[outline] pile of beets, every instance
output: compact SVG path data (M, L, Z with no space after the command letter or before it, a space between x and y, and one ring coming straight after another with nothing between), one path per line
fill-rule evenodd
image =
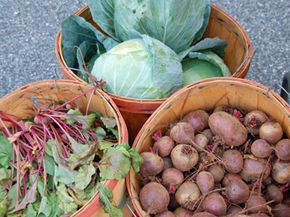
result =
M219 106L211 113L201 110L191 112L184 116L180 122L171 123L168 127L157 132L153 136L154 142L148 151L141 154L144 160L139 174L142 184L139 199L142 207L147 214L159 217L213 217L218 216L241 217L265 217L269 216L282 217L290 217L290 141L284 133L281 125L263 112L257 110L245 113L238 109L225 106Z

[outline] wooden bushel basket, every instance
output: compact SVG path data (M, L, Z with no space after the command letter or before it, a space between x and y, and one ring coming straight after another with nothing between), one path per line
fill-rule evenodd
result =
M180 120L181 117L187 113L198 109L209 110L212 110L215 106L226 105L239 108L244 111L261 110L275 119L281 124L288 137L290 137L290 106L277 94L264 86L254 82L246 80L234 78L217 78L213 79L209 79L187 86L174 94L162 106L161 105L147 121L140 131L135 140L133 145L139 153L149 150L150 145L153 143L152 136L156 131L163 128L173 121ZM138 197L141 186L136 173L131 169L129 174L126 179L127 187L131 201L138 216L142 217L146 216L139 202Z
M88 84L80 83L75 81L61 80L54 81L50 80L51 81L43 81L29 84L0 99L0 111L3 111L17 118L18 119L29 118L33 116L35 106L33 101L35 101L41 105L48 105L54 101L69 100L80 95L92 87ZM117 107L107 94L100 90L96 90L93 95L91 91L87 94L76 100L75 103L79 106L81 110L85 111L90 97L92 97L88 109L89 112L99 112L106 116L115 118L117 123L119 134L119 142L124 143L128 142L128 134L125 122ZM99 199L99 194L95 194L82 208L72 215L74 217L103 217L107 216L101 206ZM125 180L110 180L105 182L105 185L113 192L115 204L120 204L123 199L124 201L125 184Z
M225 62L234 77L244 78L248 72L253 55L253 47L248 35L238 22L235 19L218 7L212 4L211 7L211 13L208 27L205 33L204 37L218 37L228 41L228 45L225 51ZM153 100L139 99L117 96L118 95L109 94L119 108L127 124L131 143L144 123L153 112L163 103L165 99ZM61 34L60 31L57 35L55 45L57 58L62 72L67 79L82 81L79 77L74 74L72 70L69 69L64 59L62 51L62 45ZM92 16L87 5L75 13L84 18L91 23L97 28L100 29L96 23L92 20Z

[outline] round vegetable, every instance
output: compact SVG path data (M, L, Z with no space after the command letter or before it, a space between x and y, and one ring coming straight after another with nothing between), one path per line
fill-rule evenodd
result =
M184 144L180 144L180 145L175 146L171 153L171 159L174 166L174 167L183 172L188 171L194 167L197 163L199 158L198 153L194 148L189 145Z
M187 181L180 185L180 186L176 192L175 197L178 203L183 207L190 210L194 210L196 202L199 199L200 195L200 191L198 187L195 183L188 181Z
M273 165L272 173L272 177L277 183L282 184L286 184L290 179L290 164L289 162L285 162L277 160Z
M220 136L223 140L228 146L237 146L241 145L246 142L247 138L248 132L247 130L239 120L235 117L225 112L220 111L214 113L210 115L209 120L209 125L214 135Z
M164 171L162 174L162 181L163 185L169 188L170 190L170 191L172 190L171 187L176 187L181 184L184 180L184 176L182 172L175 168L169 168L165 170ZM173 192L169 192L171 193Z
M163 136L165 137L162 137L155 142L153 147L154 147L159 156L164 157L165 157L169 156L174 146L175 145L173 140L168 136Z
M212 144L210 143L212 143L213 134L211 130L210 129L206 129L201 132L201 133L207 137L208 141L208 143Z
M263 213L253 213L255 214L251 214L250 217L269 217L267 214Z
M277 122L270 121L265 123L260 127L259 134L260 138L265 140L269 142L270 144L274 144L278 142L282 137L283 135L283 130L281 126L278 122Z
M175 216L178 217L192 217L193 213L193 212L184 208L181 207L177 208L174 212Z
M202 203L202 209L206 211L217 216L225 215L227 210L227 206L225 201L223 197L218 193L212 193L207 196L206 197Z
M275 148L276 154L278 158L285 161L289 161L290 159L290 139L285 139L281 140L277 143Z
M194 130L189 123L183 122L178 122L170 131L170 136L176 143L183 144L191 144L193 141L194 143Z
M142 207L148 214L156 214L161 213L167 210L167 207L169 203L169 194L167 190L160 184L153 182L147 184L141 189L140 194L139 196Z
M249 213L263 212L267 212L267 207L265 198L264 198L261 196L253 194L254 195L251 195L246 203L246 209L248 209Z
M244 160L244 166L242 171L240 175L246 182L252 182L257 181L263 172L263 180L265 180L270 174L270 166L268 165L266 160L262 159L256 159L258 160L248 158Z
M191 112L186 115L183 119L183 121L188 122L192 127L195 131L201 131L208 127L208 122L209 114L206 112L202 110L198 110Z
M231 217L235 214L237 214L241 212L242 212L243 209L241 207L235 206L229 206L231 207L227 210L227 214L231 216L229 217Z
M213 175L209 172L205 171L200 171L202 172L199 172L196 178L196 182L202 194L206 194L207 193L214 189L215 183L214 184L214 179Z
M224 178L222 182L223 186L228 186L230 182L237 180L242 180L242 179L238 174L228 173L224 176Z
M244 122L244 124L248 130L252 135L259 135L259 130L262 124L266 122L268 119L267 115L264 112L255 110L256 111L252 111L247 114L246 114Z
M196 213L190 217L216 217L216 216L210 213L206 212L200 212Z
M200 152L201 152L203 148L204 150L208 144L208 139L205 135L201 134L196 134L198 135L195 135L194 141L197 146L201 148L201 149L200 149L196 147L197 151Z
M141 155L144 161L143 162L140 167L140 174L144 177L152 176L156 176L158 174L163 170L164 164L163 159L157 155L153 153L149 152L142 152Z
M243 157L239 151L235 150L228 150L226 151L225 151L222 158L225 166L226 170L231 173L239 173L243 168Z
M226 187L226 192L225 190L226 195L229 200L230 201L235 204L240 204L244 203L248 200L250 193L250 192L249 188L247 184L241 180L232 180Z
M285 203L281 203L276 205L275 205L272 210L272 213L274 217L289 217L290 211L290 205Z
M252 154L259 158L266 158L270 156L273 151L273 149L269 143L266 140L260 139L256 140L255 140L251 146L251 150Z
M166 211L157 215L155 216L158 217L176 217L175 214L169 211Z
M223 166L217 165L216 164L211 166L210 167L208 171L213 175L215 183L217 183L221 182L221 181L224 177L225 173L224 169L221 167Z
M280 188L273 184L272 184L268 186L267 187L266 199L269 201L273 200L275 203L279 203L283 201L284 195L283 197L283 193L280 189Z

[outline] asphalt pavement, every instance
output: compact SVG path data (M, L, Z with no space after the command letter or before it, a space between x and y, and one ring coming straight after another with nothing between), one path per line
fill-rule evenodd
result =
M58 78L61 77L54 50L54 42L57 31L59 31L61 21L86 3L86 1L80 0L61 1L57 0L48 0L44 1L40 0L0 0L0 97L15 89L23 85L37 80ZM283 74L290 71L290 0L258 0L254 1L250 0L212 0L215 3L233 16L239 21L249 34L253 42L255 50L255 55L249 72L247 78L262 83L279 92Z

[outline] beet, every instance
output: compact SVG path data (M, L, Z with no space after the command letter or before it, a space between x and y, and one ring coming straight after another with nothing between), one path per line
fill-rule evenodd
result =
M222 166L216 164L211 166L210 166L208 171L212 174L214 178L214 182L216 183L220 183L224 177L225 173L224 168L223 170Z
M237 214L243 211L244 210L240 207L234 206L230 206L230 207L227 211L228 216L230 213L231 215L231 216L235 214Z
M290 205L285 203L281 203L276 205L272 208L272 213L274 217L289 217L290 213Z
M258 135L259 135L259 130L262 124L266 122L268 119L267 115L264 112L255 110L250 112L245 116L244 124L249 132L250 133L255 136Z
M205 194L213 190L215 186L214 178L212 174L210 172L204 171L200 171L202 172L199 172L196 178L196 182L202 194Z
M246 182L252 182L257 181L263 172L264 172L263 179L264 181L270 174L270 167L264 159L256 159L258 160L248 158L244 160L244 166L242 171L240 175Z
M164 166L163 171L169 168L172 168L173 166L172 162L170 157L165 157L164 159L163 157Z
M239 151L235 150L229 150L225 151L222 158L225 166L225 168L228 172L233 173L239 173L243 168L243 157Z
M269 217L267 214L263 213L253 213L255 214L251 214L250 217Z
M193 216L193 212L184 208L181 207L177 208L174 212L174 213L176 217L191 217Z
M252 194L254 195L251 195L246 203L246 209L247 209L249 213L266 212L267 212L267 207L265 198L259 195L258 195Z
M200 212L196 213L190 217L216 217L216 216L210 213L206 212Z
M153 147L156 152L157 152L159 156L164 157L165 157L169 156L171 152L175 145L173 140L168 136L163 136L155 142Z
M186 115L183 119L183 121L187 122L192 126L195 131L201 131L206 128L207 128L208 124L208 122L209 114L206 112L202 110L198 110L191 112Z
M208 144L208 139L205 135L201 134L196 134L198 135L195 135L194 141L197 146L201 148L200 149L196 147L197 151L200 152L204 149L206 149L206 148Z
M257 139L259 140L255 140L251 146L251 153L255 156L259 158L266 158L270 156L273 151L273 149L271 145L265 140L261 139Z
M198 187L195 183L188 181L186 181L178 188L176 192L175 197L178 203L183 207L190 210L194 210L197 201L200 197L200 191Z
M148 214L156 214L161 213L167 210L167 206L168 206L170 200L168 191L160 184L153 182L147 184L141 189L140 194L139 196L142 207Z
M273 165L272 173L272 177L277 183L282 184L286 184L290 179L290 162L281 161L277 160Z
M156 176L158 174L163 170L164 164L163 159L157 155L153 153L149 152L145 152L141 153L141 155L143 158L144 162L141 164L140 169L140 174L144 177L152 176Z
M278 158L285 161L290 161L290 139L285 139L281 140L276 144L275 151Z
M269 201L274 200L275 203L281 203L283 201L284 195L283 197L283 193L280 189L280 188L273 184L272 184L268 186L267 187L266 199Z
M222 182L223 186L228 186L230 182L234 181L235 180L241 180L243 179L239 176L241 175L231 173L227 173L224 177Z
M247 140L248 132L247 130L239 120L235 117L225 112L216 112L212 114L211 114L209 118L209 124L210 128L214 135L216 135L222 138L222 139L226 144L227 145L231 147L234 146L239 146L246 142Z
M171 159L174 166L174 167L183 172L191 170L197 163L199 158L198 152L194 148L189 145L184 144L180 144L180 145L175 146L171 153Z
M194 130L189 123L184 122L180 122L178 123L170 129L170 136L176 143L181 144L192 144L190 143L194 142Z
M176 217L174 213L169 211L165 211L165 212L159 214L154 217Z
M218 193L212 193L207 196L206 197L202 203L202 209L208 212L217 216L225 215L227 210L227 206L225 201L223 197Z
M265 140L271 144L275 144L276 143L282 138L283 134L283 130L281 126L278 122L270 121L265 123L260 127L259 134L260 138Z
M211 130L210 129L206 129L202 131L201 134L205 135L207 137L208 141L208 143L212 144L210 143L212 143L212 139L214 135L213 134Z
M226 190L225 192L227 197L229 201L235 204L240 204L245 203L248 199L250 195L250 191L248 185L244 182L241 180L233 180L226 186Z
M184 180L184 176L182 172L175 168L171 168L164 170L164 172L162 174L162 181L163 185L167 187L170 191L170 193L172 193L171 191L174 191L174 189L171 189L173 187L174 188L179 186Z

